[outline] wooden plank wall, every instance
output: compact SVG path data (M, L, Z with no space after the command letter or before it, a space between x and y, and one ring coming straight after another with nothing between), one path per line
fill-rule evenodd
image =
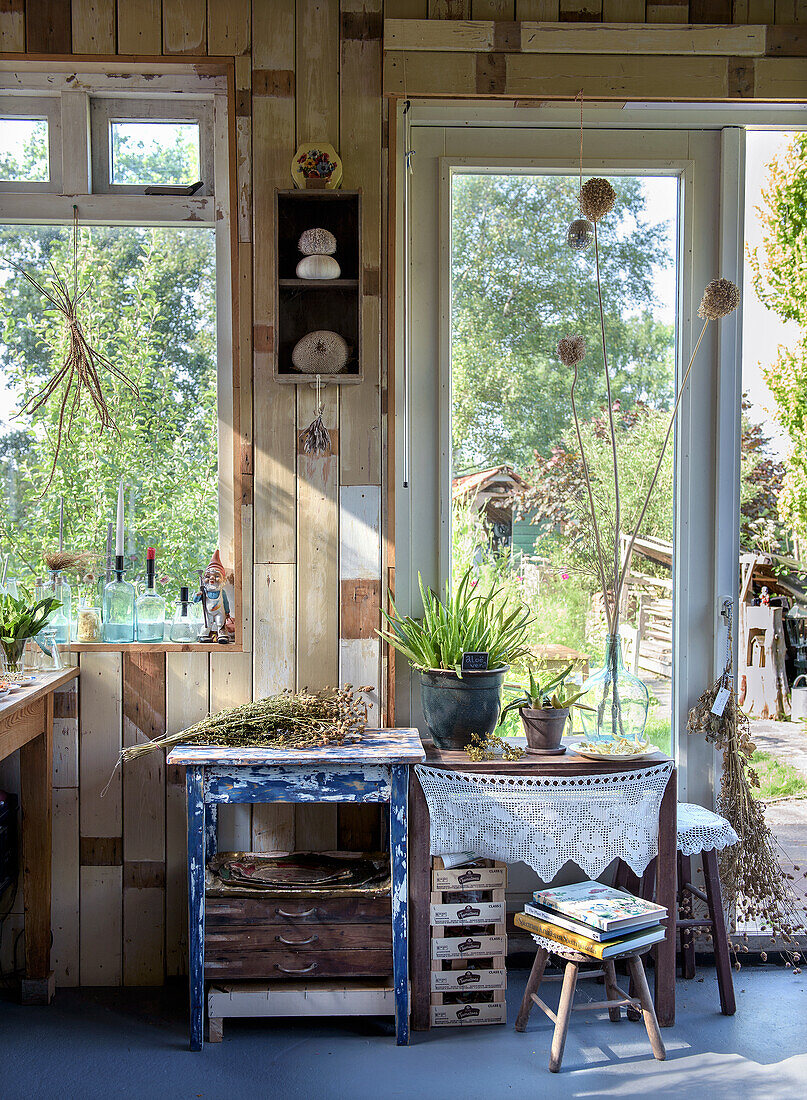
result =
M173 732L214 710L288 687L319 687L337 681L374 686L373 719L383 716L381 651L374 635L377 606L394 562L381 554L390 534L384 530L384 366L381 353L382 289L388 276L382 261L382 203L387 160L387 108L382 96L382 19L536 20L552 22L807 23L806 0L406 0L0 0L0 51L14 54L99 55L235 58L234 126L238 299L233 323L238 349L235 400L241 422L243 584L245 653L84 654L79 689L57 697L54 763L54 963L59 984L156 984L185 970L184 775L155 758L109 778L120 747L165 730ZM274 188L290 186L289 165L298 141L326 139L343 152L345 187L363 189L363 385L325 391L325 416L334 441L331 453L314 459L299 453L298 436L315 411L311 390L278 385L271 379L274 338ZM236 849L371 847L382 842L381 818L372 808L301 807L227 807L220 817L220 846ZM18 960L23 916L19 898L3 928L0 961L5 969ZM18 770L13 759L0 766L0 785L18 790ZM493 38L507 47L513 34L504 25Z

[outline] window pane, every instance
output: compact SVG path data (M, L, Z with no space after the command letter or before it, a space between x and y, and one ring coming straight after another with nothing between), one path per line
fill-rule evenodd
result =
M125 185L189 185L200 179L199 125L195 122L141 121L111 121L110 126L111 160L110 179L112 184Z
M585 337L588 351L579 369L576 402L607 560L612 562L615 533L623 550L639 516L648 480L647 456L659 453L674 399L677 202L676 178L622 176L610 179L617 193L616 214L600 223L599 251L620 477L620 531L615 532L615 503L593 250L574 253L566 244L566 228L577 216L578 177L504 173L456 174L452 183L451 328L453 483L452 561L454 582L469 566L484 590L492 583L533 611L529 643L536 662L558 670L574 662L571 678L579 681L602 665L606 630L602 595L593 569L588 504L570 398L572 372L559 363L556 348L560 337L578 333ZM646 683L652 696L646 733L654 743L669 751L672 654L673 453L670 447L633 551L621 608L621 634L626 660ZM514 667L508 677L516 681L526 670ZM515 715L507 732L522 732Z
M121 435L101 431L90 398L85 396L69 435L65 432L53 483L44 496L58 430L58 401L49 401L41 411L14 417L63 363L67 347L64 321L45 305L34 287L10 268L0 265L0 537L3 551L12 553L11 573L28 588L43 570L43 555L58 547L60 495L64 500L64 546L93 553L96 573L104 573L108 524L114 523L118 481L123 476L126 494L126 573L130 581L144 577L147 547L156 546L158 588L172 605L181 585L198 585L198 571L205 568L218 543L215 252L213 228L92 227L79 230L79 286L90 290L79 306L79 318L94 347L140 386L139 402L101 366L102 385ZM65 227L0 225L0 256L16 261L49 289L51 263L72 289L72 232Z
M47 120L42 119L2 118L0 122L0 181L13 182L45 182L49 181L48 128Z

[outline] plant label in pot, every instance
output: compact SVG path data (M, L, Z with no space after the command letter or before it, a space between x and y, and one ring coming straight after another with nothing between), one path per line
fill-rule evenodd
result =
M464 652L462 656L461 666L462 672L487 671L489 666L489 654L486 652Z

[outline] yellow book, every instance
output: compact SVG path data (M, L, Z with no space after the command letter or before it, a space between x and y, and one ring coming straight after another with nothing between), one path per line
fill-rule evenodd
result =
M516 913L514 919L515 925L529 932L554 941L571 949L600 960L619 955L634 948L651 944L664 939L667 930L660 925L621 937L603 942L599 942L526 913Z

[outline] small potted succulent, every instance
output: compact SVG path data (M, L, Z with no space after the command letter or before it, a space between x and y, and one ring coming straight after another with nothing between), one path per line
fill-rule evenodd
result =
M553 755L565 752L565 747L561 747L561 739L572 707L588 710L593 709L577 701L586 692L579 690L567 690L565 682L573 667L573 662L559 673L549 677L542 683L537 680L531 669L529 673L529 689L506 706L501 712L500 725L511 710L518 709L524 729L529 753Z
M468 569L452 591L447 583L444 601L419 579L424 614L421 620L399 615L393 602L391 616L382 610L382 615L390 630L377 631L387 642L403 655L420 674L422 707L425 720L436 746L445 749L464 750L475 735L486 739L495 730L501 707L501 689L510 663L527 655L526 638L527 628L531 620L528 608L522 604L511 605L494 586L487 593L477 593L472 569ZM486 655L487 668L478 670L463 670L463 656L470 653Z

